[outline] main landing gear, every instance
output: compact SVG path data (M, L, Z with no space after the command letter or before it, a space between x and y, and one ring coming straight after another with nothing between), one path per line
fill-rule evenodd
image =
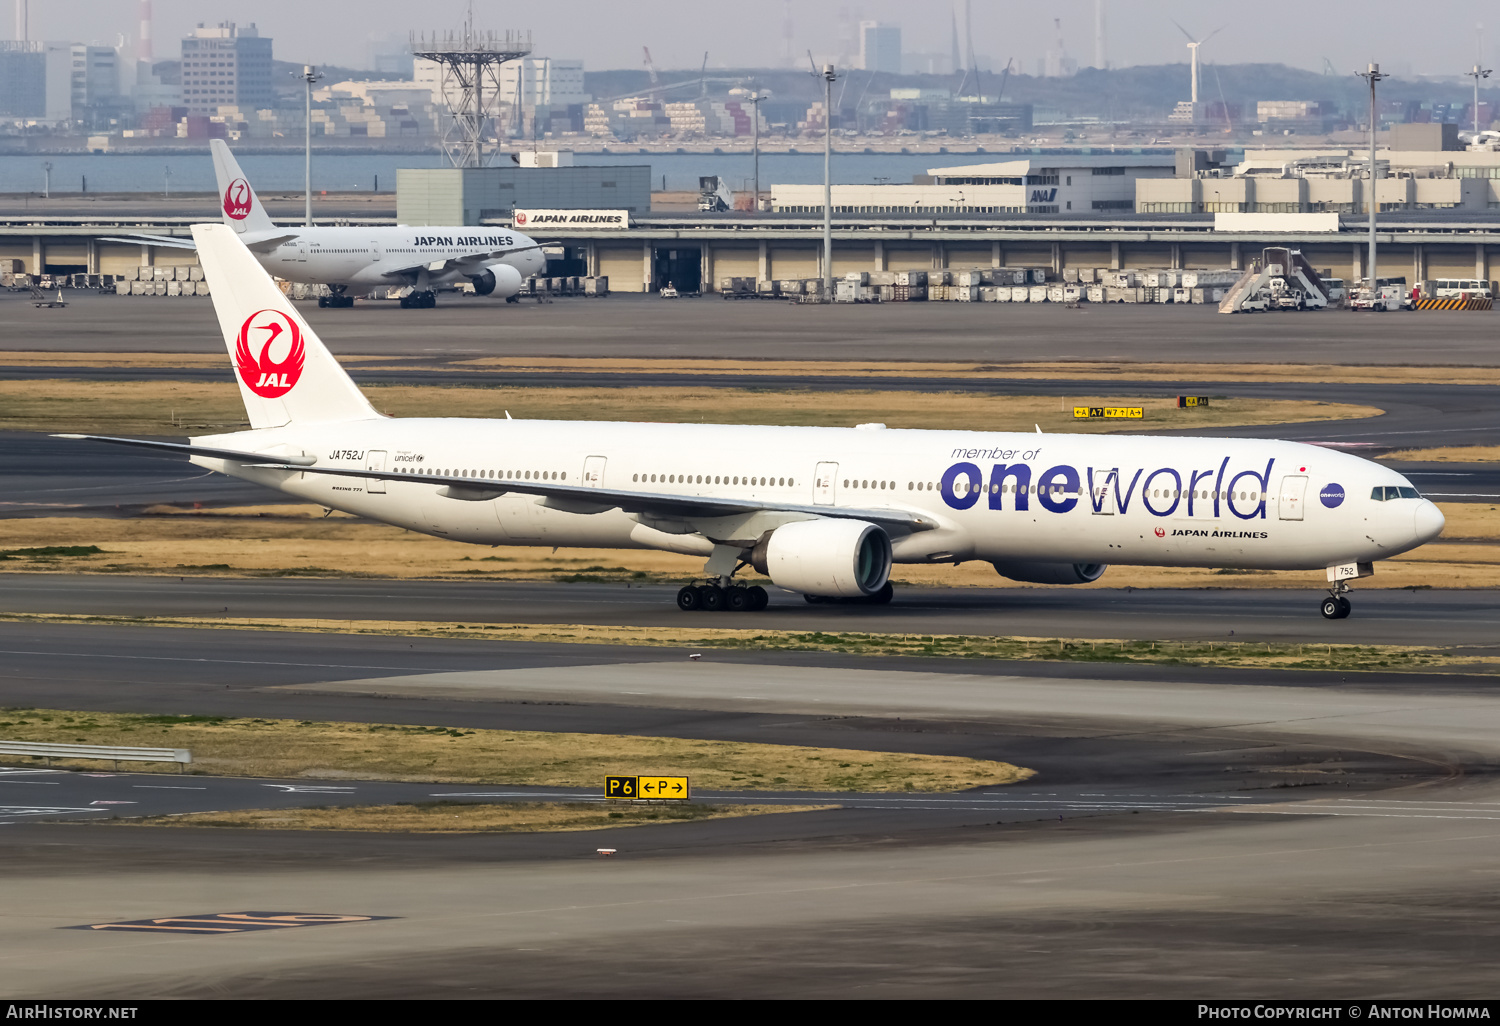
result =
M436 304L436 295L434 291L427 290L413 292L401 297L400 302L401 309L422 308L434 308Z
M758 585L749 587L733 584L722 586L715 582L698 585L686 585L677 593L677 606L684 611L714 611L755 612L765 609L768 603L768 594L764 588Z
M1321 602L1321 613L1324 618L1332 620L1347 618L1353 609L1349 599L1345 597L1349 590L1348 582L1340 581L1330 586L1330 596Z
M328 296L319 296L318 303L319 308L352 308L354 304L354 297L345 294L348 286L340 285L331 285L329 287L332 294Z

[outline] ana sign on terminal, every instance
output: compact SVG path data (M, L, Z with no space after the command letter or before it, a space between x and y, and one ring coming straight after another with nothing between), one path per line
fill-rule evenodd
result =
M513 214L513 225L516 230L526 231L550 229L624 230L629 228L629 210L583 209L516 209Z

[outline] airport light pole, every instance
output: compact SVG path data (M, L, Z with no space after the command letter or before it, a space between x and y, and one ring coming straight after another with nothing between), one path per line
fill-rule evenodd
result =
M314 83L324 77L312 66L304 66L301 76L306 85L305 128L305 225L311 227L313 223L311 209L311 125L310 121L311 105L311 90Z
M1474 131L1474 142L1477 143L1479 134L1479 88L1480 80L1490 76L1492 69L1485 69L1476 63L1470 72L1465 74L1474 79L1473 117Z
M43 163L44 173L44 198L50 199L50 175L53 165L50 161Z
M753 138L753 189L752 213L759 213L759 119L758 106L764 97L758 91L750 95L749 100L752 106Z
M824 302L833 302L832 240L831 233L831 136L832 130L831 87L837 76L833 64L824 64L821 75L825 83L825 127L823 233L823 247L824 259L823 276Z
M170 194L169 189L169 181L173 173L170 168L170 166L164 166L164 199L168 199Z
M1368 80L1370 91L1369 117L1370 121L1369 162L1369 195L1367 200L1368 218L1368 242L1367 273L1372 300L1378 297L1377 282L1377 247L1376 228L1378 205L1378 194L1376 152L1377 114L1376 88L1379 81L1391 75L1381 72L1377 63L1369 63L1367 71L1356 74Z

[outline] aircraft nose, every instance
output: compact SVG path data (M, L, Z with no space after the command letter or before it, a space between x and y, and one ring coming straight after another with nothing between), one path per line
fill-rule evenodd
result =
M1414 513L1414 532L1419 544L1428 542L1438 537L1445 525L1445 517L1435 504L1428 500L1423 499L1418 505Z

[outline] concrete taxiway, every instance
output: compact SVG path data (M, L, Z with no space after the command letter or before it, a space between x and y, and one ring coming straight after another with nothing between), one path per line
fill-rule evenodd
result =
M1500 792L1492 778L1500 751L1500 697L1484 679L1278 674L1051 666L1047 674L973 665L744 653L692 664L656 650L10 623L0 700L12 705L75 674L93 673L94 702L171 701L186 712L215 702L264 710L298 707L351 718L593 721L603 731L652 720L681 737L746 733L785 740L835 736L902 749L1008 756L1039 771L1023 785L955 796L859 796L831 811L541 836L408 836L158 828L19 820L0 830L10 889L0 917L0 994L34 996L898 996L1386 997L1487 995L1500 912L1483 882L1499 870ZM122 936L72 927L245 909L392 917L328 927L218 936ZM194 777L70 776L57 793L130 802L140 783L197 785ZM296 781L206 783L241 792L272 785L485 794L521 789ZM0 782L0 795L54 790L37 774L30 784ZM261 659L192 660L200 644L235 658L258 646ZM274 786L275 801L346 801L316 793L296 798ZM37 653L17 664L19 640Z
M1491 313L1440 311L1386 315L1340 311L1260 316L1221 316L1213 306L1105 305L1071 309L1051 304L917 303L822 307L773 302L725 302L715 298L671 302L653 296L617 294L602 300L571 299L543 305L444 295L435 310L400 310L394 301L359 303L351 310L320 309L311 300L297 306L334 354L511 356L638 357L878 361L893 360L1086 360L1159 362L1346 363L1357 345L1359 364L1500 365ZM222 353L222 341L210 299L123 297L78 292L65 310L36 309L25 293L0 293L0 310L11 332L6 348L66 352Z
M684 613L675 607L675 585L330 579L274 579L104 575L0 574L0 611L86 615L195 617L281 617L322 621L331 626L368 619L463 624L510 623L670 627L706 630L719 627L994 636L1109 638L1187 641L1466 645L1478 656L1500 648L1500 593L1490 589L1354 590L1355 614L1346 620L1324 621L1318 612L1321 589L1236 589L1212 590L1008 587L997 575L995 588L902 588L888 606L808 604L795 594L772 588L770 606L760 613Z

